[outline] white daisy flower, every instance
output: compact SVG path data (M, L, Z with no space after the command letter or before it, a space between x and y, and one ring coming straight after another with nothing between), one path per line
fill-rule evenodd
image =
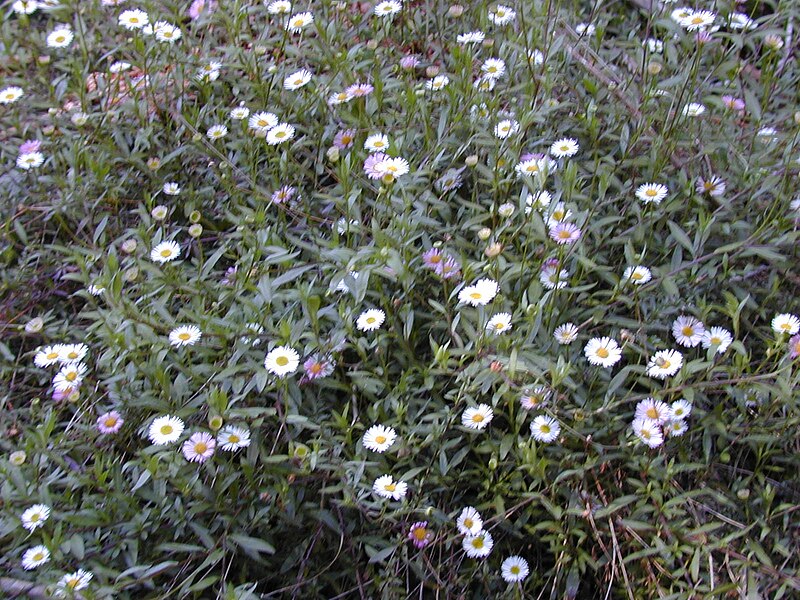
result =
M35 504L23 512L20 518L24 528L31 532L38 528L43 526L45 521L49 518L51 511L50 507L44 504Z
M380 309L369 309L361 313L357 319L356 324L357 328L361 331L373 331L379 329L385 320L385 312Z
M307 69L302 69L286 77L283 85L285 89L291 91L296 90L304 86L311 81L313 75L311 71Z
M167 43L173 43L182 37L182 33L179 27L163 21L159 21L154 24L153 29L154 34L157 41Z
M174 196L179 195L181 191L181 188L178 183L174 182L167 182L163 184L162 189L163 193L167 195Z
M683 435L688 429L688 425L685 420L669 420L664 426L664 431L671 437L677 437Z
M672 333L675 338L677 343L685 347L695 347L700 344L705 333L705 328L703 323L694 317L685 315L681 315L673 322L672 329Z
M9 86L0 91L0 104L10 104L15 102L25 94L22 88L15 86Z
M702 346L707 349L716 346L716 353L724 353L733 341L731 333L726 329L719 327L712 327L705 332L701 341Z
M562 138L553 143L550 148L550 154L558 158L572 157L579 151L579 145L576 139L570 138Z
M251 115L248 122L248 127L253 130L265 133L269 130L278 125L278 119L276 115L270 112L260 111Z
M578 333L578 327L570 322L561 325L556 328L553 335L557 342L562 345L569 345L577 339Z
M24 170L29 170L35 168L37 168L42 165L45 159L43 154L37 150L32 152L22 153L17 157L16 162L17 167Z
M668 189L666 185L655 183L646 183L638 187L635 196L645 204L653 203L657 205L661 203L668 193Z
M628 266L623 273L623 281L629 281L636 285L642 285L648 282L652 279L652 274L649 268L639 265L637 266Z
M74 34L70 28L66 26L62 26L49 33L46 40L47 46L53 48L65 48L70 45L70 44L74 38Z
M530 214L532 210L544 211L548 208L552 200L551 194L547 191L544 190L533 194L527 194L525 202L526 206L525 211L526 214Z
M519 556L511 556L506 558L501 565L501 577L508 583L517 583L523 581L529 574L529 567L527 561L523 558Z
M314 18L311 12L303 12L293 15L287 22L285 28L292 33L299 33L307 26L314 22Z
M449 78L445 75L439 75L427 81L425 85L426 89L433 91L437 91L441 90L449 84Z
M512 119L507 119L499 122L494 129L494 135L501 139L505 139L519 131L520 127L518 122Z
M401 500L406 496L407 490L407 483L393 480L392 475L386 474L377 478L373 485L373 492L377 495L384 498L390 498L396 500Z
M63 363L69 363L83 360L88 353L88 345L81 343L76 344L68 344L58 345L59 361Z
M66 597L68 593L71 598L74 592L87 588L93 576L92 572L81 569L73 573L62 576L56 585L55 595L58 597Z
M295 129L293 126L286 123L281 123L269 130L266 136L266 140L269 145L275 145L292 140L295 134Z
M584 353L589 362L594 365L599 365L607 368L611 367L621 360L622 355L622 351L618 344L615 340L608 337L591 338L584 348Z
M56 390L60 392L64 392L76 388L81 384L88 369L87 365L81 362L69 363L64 364L56 375L53 380L53 385Z
M227 135L228 131L227 127L221 124L217 124L209 128L207 132L207 137L211 140L217 140L223 138Z
M706 110L705 106L699 103L688 103L682 110L683 116L692 117L696 117L702 115Z
M638 418L633 421L632 428L636 436L647 445L651 448L659 447L664 441L664 437L658 422L654 420L645 418Z
M783 313L775 316L771 322L771 327L775 333L782 334L796 335L800 329L800 320L796 315L788 313Z
M498 283L491 279L484 278L475 282L473 285L465 287L460 291L458 296L459 302L468 304L472 306L486 305L495 297L499 289Z
M705 29L714 23L716 16L713 12L707 11L692 11L689 14L685 16L679 21L679 25L688 31L696 31Z
M670 404L670 420L677 421L687 418L691 413L693 407L691 403L684 399L680 399Z
M217 442L221 450L226 451L234 451L250 446L250 431L246 428L229 425L222 428L217 435Z
M481 67L481 71L484 73L484 77L492 79L499 79L506 71L506 64L502 59L490 58L485 61Z
M151 424L148 431L148 437L153 444L158 445L165 445L177 441L180 437L184 429L184 423L180 418L169 415L165 415L156 418Z
M290 11L291 13L292 5L288 0L275 0L267 5L267 9L269 13L274 15L283 14L288 14Z
M497 335L508 332L512 329L511 318L511 313L499 313L492 316L486 326L486 330Z
M464 508L457 519L456 523L459 533L466 535L477 535L482 531L483 525L483 521L477 510L473 507L469 506Z
M387 136L380 133L369 135L364 144L364 149L371 153L378 152L382 152L389 148L389 140Z
M556 440L560 434L561 429L558 421L546 415L540 415L534 418L530 426L531 436L537 441L545 443L550 443Z
M457 42L462 45L471 44L480 44L484 41L485 37L484 33L480 31L473 31L471 32L464 33L457 36Z
M175 328L169 333L169 341L172 346L178 347L190 345L193 345L200 340L202 333L198 326L192 325L183 325Z
M493 547L493 540L491 534L487 531L482 531L475 535L469 535L465 536L462 542L462 547L469 558L484 558L490 554Z
M40 368L44 368L60 362L60 358L62 351L63 345L59 344L57 345L47 346L39 350L34 357L34 364Z
M516 12L507 6L499 5L493 10L488 13L488 18L491 23L500 26L508 24L516 18Z
M402 5L398 0L385 0L378 3L374 8L374 14L377 16L386 17L390 17L401 11Z
M50 561L50 552L44 545L37 545L26 550L23 555L22 560L22 567L26 570L32 570Z
M397 437L396 431L392 428L381 425L374 425L365 432L362 442L365 448L379 453L383 453L393 445Z
M151 251L150 256L152 261L163 264L180 257L181 252L179 244L174 241L164 241L155 246Z
M462 415L461 421L463 426L475 430L482 430L486 428L493 418L493 411L491 407L486 404L479 404L478 406L465 409Z
M670 408L664 402L651 398L647 398L637 403L635 410L634 418L654 421L661 425L671 418L672 414Z
M656 352L651 358L647 367L647 375L654 378L663 379L669 376L675 375L679 371L683 364L683 358L681 353L675 350L662 350Z
M118 24L128 30L132 30L141 29L149 24L149 18L146 12L136 9L123 11L118 18Z
M269 352L266 356L264 364L265 368L271 373L279 377L283 377L296 371L299 364L299 355L296 350L288 346L278 346Z
M229 113L231 119L240 121L248 118L250 114L250 110L245 106L241 105L233 108Z

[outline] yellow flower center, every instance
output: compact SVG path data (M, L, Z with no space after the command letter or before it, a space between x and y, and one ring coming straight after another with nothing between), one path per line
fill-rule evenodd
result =
M229 443L231 443L236 444L240 442L240 437L234 434L230 434L228 438Z
M657 420L659 416L659 414L655 407L652 407L648 408L645 414L646 414L648 418L655 420Z
M484 542L482 537L478 537L472 541L472 546L476 549L482 549L484 545Z
M514 565L509 569L511 573L511 574L516 575L520 574L520 568L518 565Z
M464 521L464 525L467 529L471 529L472 528L474 523L472 519L470 518L466 518Z
M161 435L169 435L173 433L173 427L170 425L163 425L160 430Z
M390 492L394 492L396 488L396 484L394 483L390 483L385 486L385 490Z
M275 361L277 365L282 367L287 365L289 363L289 359L285 356L278 356Z
M472 416L472 421L475 423L480 423L484 421L484 417L481 413L477 413Z
M597 356L601 358L608 358L610 353L609 352L606 348L599 348L596 352Z
M51 360L58 358L58 356L59 356L57 352L51 352L47 354L47 358Z
M282 131L278 131L275 135L275 137L280 138L282 138L286 136L286 132Z
M109 417L104 420L104 426L108 428L111 428L115 426L117 422L117 419L113 417Z
M712 345L718 345L722 342L721 338L715 336L710 338L710 341Z
M367 324L372 324L377 320L373 317L368 317L366 320Z
M645 191L645 195L650 196L648 197L653 197L657 195L657 191L655 189L651 188Z
M472 292L469 297L475 300L478 300L482 298L482 294L478 292Z
M40 518L40 516L38 513L34 513L34 514L30 516L30 521L36 523L34 522L38 522Z
M34 561L39 561L44 559L44 554L41 552L37 552L32 557Z
M66 374L65 377L66 380L71 382L76 380L77 378L77 373L73 371Z
M375 442L378 444L384 444L387 440L387 438L386 437L382 435L378 435L377 437L376 435Z
M418 541L423 541L427 536L427 529L423 527L417 527L416 529L415 527L413 534L414 538Z
M183 341L188 341L190 338L191 337L189 333L185 332L178 334L178 338Z
M690 337L694 335L694 329L690 326L687 325L682 328L682 334L687 337Z
M165 249L160 252L160 256L166 258L170 257L172 253L170 249Z
M195 444L194 449L195 453L199 454L203 454L204 453L208 450L208 445L204 442L199 442Z
M542 433L547 434L551 432L551 430L550 426L546 424L542 424L540 427L541 434Z

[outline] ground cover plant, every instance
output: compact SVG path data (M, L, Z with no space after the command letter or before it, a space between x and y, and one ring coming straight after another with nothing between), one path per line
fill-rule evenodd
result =
M0 91L2 220L0 450L0 595L11 597L154 598L787 598L799 595L798 368L800 349L797 176L800 169L796 2L784 1L670 3L543 0L498 4L384 0L378 2L19 0L3 3Z

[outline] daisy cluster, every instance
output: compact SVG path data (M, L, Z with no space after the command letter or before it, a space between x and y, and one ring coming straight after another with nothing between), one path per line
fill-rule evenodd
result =
M179 2L16 0L8 2L0 99L7 208L0 310L15 337L0 344L6 365L0 493L11 578L36 577L48 596L95 597L267 595L396 597L436 593L481 597L589 594L602 588L615 595L714 594L716 583L739 589L735 572L746 569L765 598L797 580L788 570L799 547L784 529L794 488L779 479L792 471L800 333L794 260L800 227L800 198L791 197L798 169L794 7L752 8L728 0L687 6L654 2L647 15L610 5L591 12L583 2L431 5L406 0L233 2L190 0ZM755 552L746 535L755 524L775 532L776 545ZM765 493L744 511L738 507L758 488ZM723 573L714 552L731 547ZM664 540L691 541L691 574L685 548Z

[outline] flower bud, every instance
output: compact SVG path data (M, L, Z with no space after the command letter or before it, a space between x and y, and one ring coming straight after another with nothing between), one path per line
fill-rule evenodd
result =
M465 162L466 166L470 167L474 167L478 162L478 156L476 155L469 155L465 160Z
M10 454L9 459L12 465L19 466L25 462L26 458L26 453L23 451L15 451Z
M137 247L137 241L134 239L128 239L123 242L121 249L125 252L129 254L133 253Z
M168 208L163 205L158 205L151 210L151 215L154 219L159 221L164 220L167 216L168 212Z
M449 6L448 14L452 17L456 18L461 17L464 11L464 7L458 4Z
M326 152L327 157L330 162L334 163L338 161L340 157L340 153L339 148L335 146L331 146Z
M209 428L214 431L218 431L222 426L224 422L222 416L218 415L213 415L209 417L208 422Z
M439 73L440 72L440 68L436 65L431 65L426 68L425 74L426 73L427 78L432 78L436 77Z
M159 169L161 165L161 160L157 157L152 157L147 160L147 166L150 170L155 171Z
M370 50L374 50L378 47L378 43L376 39L371 39L367 42L366 47Z
M485 241L491 236L492 232L490 228L482 228L482 229L478 231L478 236L480 240Z
M657 62L649 62L647 66L647 71L649 75L655 75L659 74L662 70L662 65Z
M27 322L25 326L25 331L28 333L37 333L41 331L43 327L44 323L43 319L39 317L35 317Z
M190 226L188 230L189 235L193 238L198 238L202 235L203 231L203 227L199 223L195 223Z
M486 248L484 252L487 257L492 258L496 257L501 253L503 249L503 245L497 242L491 244Z
M196 210L195 210L190 213L189 218L190 222L193 223L197 223L201 220L202 216L200 212Z

